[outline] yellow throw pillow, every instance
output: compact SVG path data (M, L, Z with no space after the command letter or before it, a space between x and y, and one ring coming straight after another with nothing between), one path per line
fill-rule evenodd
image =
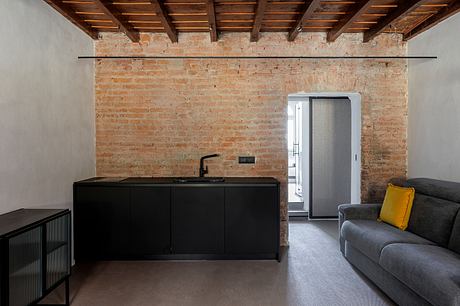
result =
M404 187L395 186L391 184L388 184L383 204L380 212L380 216L378 220L388 223L404 231L407 228L410 215L415 194L415 189L411 187L408 188Z

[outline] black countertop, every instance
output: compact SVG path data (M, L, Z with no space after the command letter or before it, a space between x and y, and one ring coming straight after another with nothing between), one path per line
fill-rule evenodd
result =
M225 177L223 182L177 182L176 180L182 177L95 177L77 182L74 185L83 186L122 186L145 185L156 185L179 186L217 186L240 185L244 186L249 185L275 185L279 184L279 181L272 177Z
M66 209L26 209L22 208L11 212L0 215L0 236L6 235L23 228L34 224L40 221L53 217L57 215L69 211Z

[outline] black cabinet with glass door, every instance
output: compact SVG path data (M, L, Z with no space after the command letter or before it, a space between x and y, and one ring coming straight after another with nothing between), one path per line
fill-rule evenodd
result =
M70 211L57 209L20 209L0 216L0 305L5 306L19 306L35 304L58 286L64 282L66 293L64 305L69 305L69 280L71 265L71 246Z

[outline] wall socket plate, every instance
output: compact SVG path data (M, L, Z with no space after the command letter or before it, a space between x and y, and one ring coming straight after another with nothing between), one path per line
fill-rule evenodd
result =
M238 159L239 164L255 164L255 156L239 156Z

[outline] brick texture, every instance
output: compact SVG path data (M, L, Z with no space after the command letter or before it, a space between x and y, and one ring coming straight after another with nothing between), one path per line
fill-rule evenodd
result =
M286 245L288 240L287 219L287 95L301 91L308 92L338 91L357 92L362 95L362 202L378 201L383 198L386 183L390 178L406 176L407 82L407 63L403 60L241 60L222 59L218 60L96 60L96 134L97 176L197 176L199 156L211 153L221 153L222 157L209 161L210 176L273 176L281 181L281 218L282 244ZM323 33L304 33L294 43L286 42L285 34L274 33L265 35L258 43L250 43L248 34L226 34L216 43L211 43L208 34L181 34L179 43L173 45L164 34L142 34L140 44L132 43L121 34L106 34L96 44L96 55L301 55L305 56L326 55L406 55L406 45L395 35L382 35L371 43L363 44L360 34L345 34L334 43L328 44ZM256 155L256 165L239 165L236 157L240 155Z

